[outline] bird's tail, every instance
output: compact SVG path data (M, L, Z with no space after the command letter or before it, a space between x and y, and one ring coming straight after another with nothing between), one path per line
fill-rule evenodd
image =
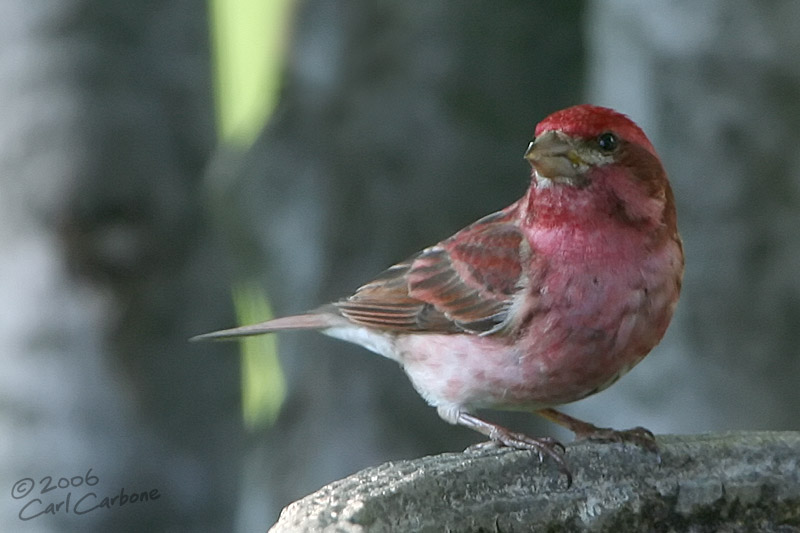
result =
M288 330L326 329L338 325L343 319L340 315L330 312L310 312L312 313L282 317L255 324L212 332L195 336L189 339L191 342L211 340L229 340L241 337L259 335Z

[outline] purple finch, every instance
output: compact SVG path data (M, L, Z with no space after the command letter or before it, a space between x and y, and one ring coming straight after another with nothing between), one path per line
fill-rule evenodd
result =
M357 344L400 363L416 389L445 421L475 429L497 444L551 455L568 475L561 444L550 438L530 438L474 416L476 409L531 410L574 431L578 437L633 441L655 450L654 436L643 428L621 431L599 428L556 411L551 407L579 400L608 387L640 361L663 338L679 296L684 265L682 246L677 229L673 194L658 155L642 130L626 116L607 108L581 105L556 112L540 122L524 156L532 166L530 186L522 198L506 208L484 217L449 238L394 265L348 297L308 313L202 335L194 339L220 339L299 329L312 329Z

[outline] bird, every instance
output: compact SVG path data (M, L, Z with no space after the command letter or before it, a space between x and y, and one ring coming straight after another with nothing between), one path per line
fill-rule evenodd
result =
M520 199L383 271L349 296L306 313L199 335L191 340L220 340L292 330L313 330L360 346L399 363L415 388L444 421L472 429L486 436L490 445L527 450L553 458L571 485L572 477L564 457L565 447L552 437L530 437L476 416L477 409L531 411L574 432L575 438L634 443L657 453L656 437L642 426L622 431L599 427L554 409L606 389L638 363L660 342L669 324L679 298L684 268L684 257L672 188L658 154L644 132L628 116L607 107L583 104L556 111L538 123L524 156L531 166L530 185Z

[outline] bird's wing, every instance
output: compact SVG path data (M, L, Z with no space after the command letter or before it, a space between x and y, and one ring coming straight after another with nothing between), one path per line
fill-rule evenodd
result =
M335 304L341 314L352 322L386 330L413 332L422 332L491 334L503 329L510 321L509 312L515 295L522 287L531 253L528 243L518 226L512 207L483 218L439 244L424 250L409 259L386 270L374 280L358 289L354 295Z

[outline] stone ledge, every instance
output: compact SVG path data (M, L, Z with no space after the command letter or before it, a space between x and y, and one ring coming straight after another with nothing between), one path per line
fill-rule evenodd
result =
M518 532L525 531L772 531L786 533L800 530L800 432L739 432L718 434L658 436L662 462L652 454L629 445L582 442L567 445L567 459L575 480L570 488L551 460L540 461L530 452L505 449L485 450L473 453L450 453L391 463L367 469L329 485L286 507L270 532L313 532L454 531Z

